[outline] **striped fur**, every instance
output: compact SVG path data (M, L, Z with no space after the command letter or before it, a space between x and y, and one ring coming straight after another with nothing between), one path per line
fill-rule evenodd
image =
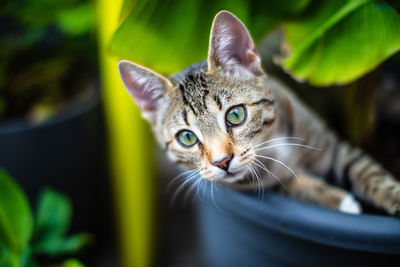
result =
M121 78L136 102L147 109L141 112L148 113L158 142L165 148L170 159L177 164L185 168L198 170L202 178L239 189L256 189L260 186L269 187L281 183L286 189L287 194L296 198L328 207L351 212L359 212L358 203L349 195L350 191L358 198L366 201L391 214L399 213L400 207L400 184L377 163L370 157L359 150L339 141L333 133L281 83L265 75L260 65L260 59L249 34L243 24L230 13L223 11L218 14L214 20L208 60L195 64L168 78L163 77L132 63L126 68L126 60L120 67ZM246 119L240 126L232 127L226 121L226 114L230 108L243 105L246 110ZM177 139L177 134L183 130L192 131L199 140L193 147L183 147ZM229 166L224 170L214 163L225 160L230 157ZM340 187L329 185L323 178L334 173L334 178L331 182ZM345 207L350 202L351 207Z

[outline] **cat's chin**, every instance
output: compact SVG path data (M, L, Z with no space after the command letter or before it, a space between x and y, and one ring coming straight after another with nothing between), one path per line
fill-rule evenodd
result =
M241 177L228 177L221 180L223 181L221 182L230 184L242 181L245 178Z
M248 181L247 176L248 178L248 176L247 172L243 171L239 172L233 173L229 173L223 177L220 181L220 182L228 184L240 183Z
M244 191L253 190L259 190L260 183L263 188L268 188L273 186L277 184L277 181L274 179L267 179L259 178L261 179L258 184L251 175L250 173L246 172L245 173L239 176L232 177L232 178L224 179L224 186L225 185L231 188ZM225 181L229 180L229 182L225 182Z

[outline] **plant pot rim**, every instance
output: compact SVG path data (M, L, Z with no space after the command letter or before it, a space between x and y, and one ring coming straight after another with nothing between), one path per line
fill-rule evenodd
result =
M90 110L95 106L101 101L101 94L95 89L92 96L87 99L70 103L64 110L45 121L36 124L29 121L26 117L22 117L2 122L0 122L0 135L7 134L11 134L23 132L29 130L34 130L51 127L55 125L58 125L75 118L85 113Z
M265 191L264 196L260 200L256 194L248 194L224 188L215 192L214 196L208 195L208 201L212 201L215 206L222 212L249 221L262 227L266 227L270 229L302 239L331 246L363 251L400 254L400 219L388 216L366 214L356 215L341 212L298 201L282 195L269 191Z

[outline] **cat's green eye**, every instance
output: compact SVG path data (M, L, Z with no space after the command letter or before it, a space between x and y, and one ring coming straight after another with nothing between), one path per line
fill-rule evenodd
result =
M188 130L183 130L179 132L177 136L177 139L180 144L185 147L191 147L197 143L198 139L196 135L192 132Z
M229 127L234 126L238 126L242 124L245 120L247 115L246 110L246 108L242 105L238 105L240 106L236 106L229 109L226 114L226 122Z

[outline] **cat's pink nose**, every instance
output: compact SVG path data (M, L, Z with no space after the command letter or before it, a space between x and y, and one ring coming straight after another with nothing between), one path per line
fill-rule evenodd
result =
M228 155L228 156L224 158L221 160L212 162L212 166L213 165L222 169L226 171L228 170L230 161L232 160L233 156L234 155Z

